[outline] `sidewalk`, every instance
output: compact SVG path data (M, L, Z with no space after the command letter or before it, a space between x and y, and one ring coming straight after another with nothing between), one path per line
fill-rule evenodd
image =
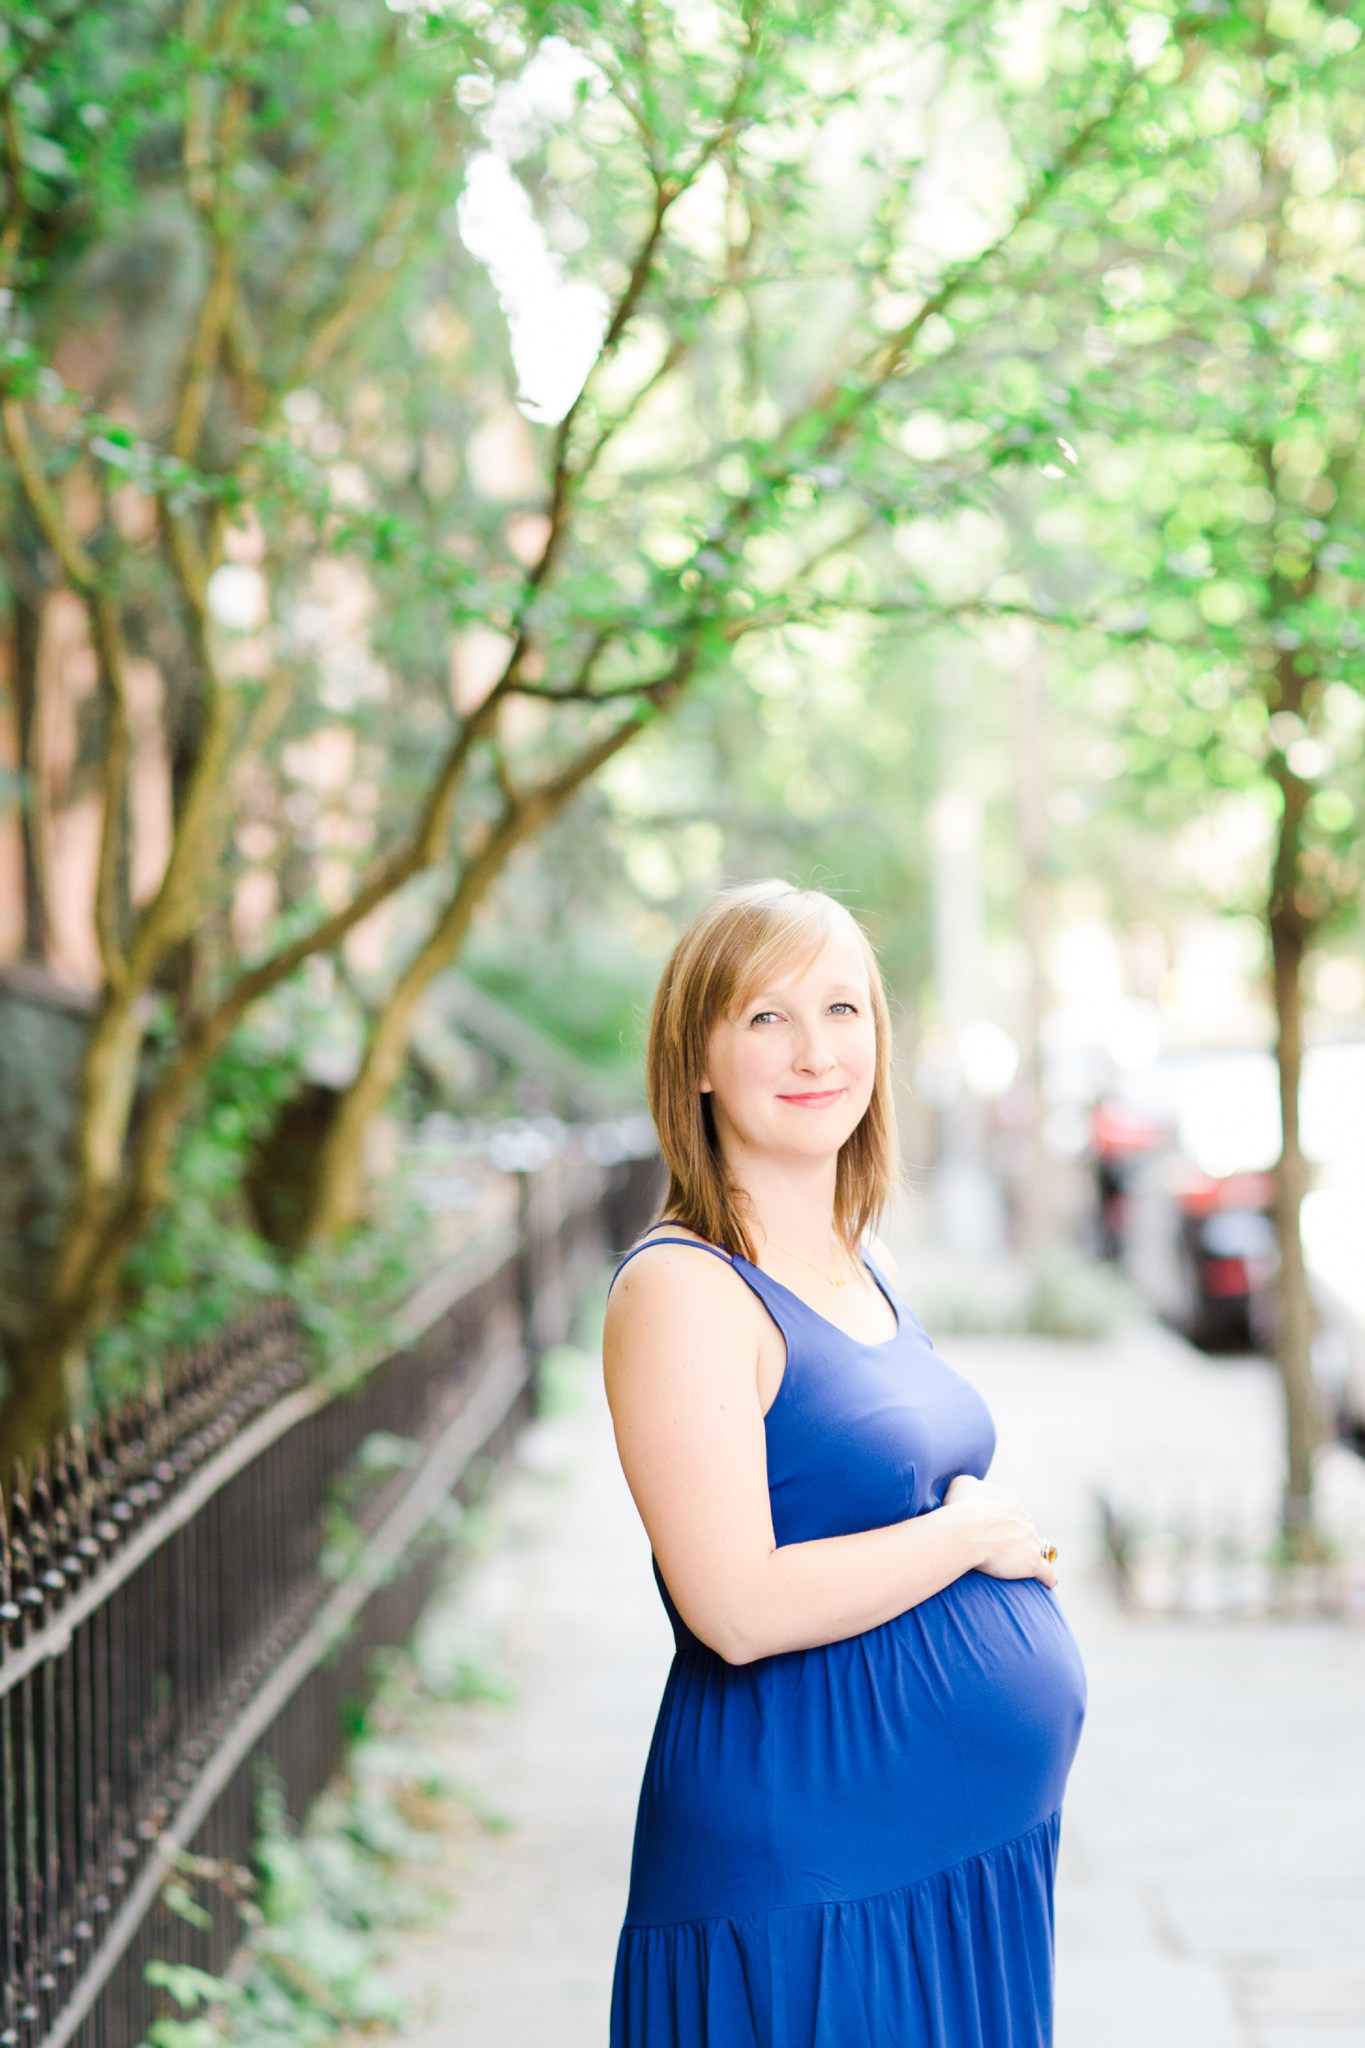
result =
M1315 1621L1263 1623L1127 1620L1115 1611L1100 1557L1091 1489L1138 1460L1195 1475L1236 1448L1247 1462L1275 1456L1278 1396L1270 1369L1252 1361L1207 1361L1162 1331L1142 1326L1103 1346L1014 1339L943 1338L942 1354L984 1391L1000 1435L993 1475L1023 1491L1060 1550L1061 1594L1087 1660L1091 1704L1067 1802L1058 1893L1058 2048L1360 2048L1365 2035L1365 1629ZM450 1842L442 1876L452 1903L443 1927L405 1942L392 1973L425 2016L409 2040L428 2048L605 2048L611 1970L626 1888L635 1795L671 1646L642 1533L617 1463L598 1370L585 1361L578 1411L532 1429L495 1500L497 1538L458 1590L461 1621L499 1645L519 1685L515 1703L440 1708L435 1740L451 1770L510 1823L503 1833L468 1827Z

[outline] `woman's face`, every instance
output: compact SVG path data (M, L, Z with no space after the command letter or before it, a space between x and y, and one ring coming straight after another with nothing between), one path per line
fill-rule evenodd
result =
M860 946L852 936L837 932L804 967L784 969L713 1027L702 1090L711 1093L717 1132L724 1147L767 1154L834 1155L857 1126L868 1107L874 1083L877 1047L867 968Z

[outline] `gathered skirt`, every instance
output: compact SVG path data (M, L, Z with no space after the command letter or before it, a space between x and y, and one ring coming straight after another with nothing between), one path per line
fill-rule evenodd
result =
M641 1787L628 1911L619 1937L611 2012L610 2048L1047 2048L1052 2039L1053 1891L1063 1789L1082 1723L1086 1685L1075 1644L1055 1596L1035 1580L1006 1582L973 1573L883 1626L830 1645L733 1667L695 1642L674 1657Z

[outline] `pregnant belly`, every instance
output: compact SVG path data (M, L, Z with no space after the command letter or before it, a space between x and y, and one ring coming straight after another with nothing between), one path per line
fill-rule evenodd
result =
M1060 1806L1085 1709L1085 1681L1079 1653L1056 1597L1036 1581L998 1581L973 1572L899 1618L841 1642L733 1668L708 1652L679 1658L664 1696L642 1788L629 1919L656 1922L861 1897L897 1889L1005 1843L1035 1828Z

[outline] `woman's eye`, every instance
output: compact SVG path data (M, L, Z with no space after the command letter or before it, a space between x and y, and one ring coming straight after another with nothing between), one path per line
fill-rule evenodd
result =
M857 1015L856 1006L850 1002L841 1000L830 1006L831 1008L845 1010Z
M758 1013L751 1019L751 1023L759 1023L765 1018L775 1017L778 1014L774 1011L768 1010L763 1012Z

